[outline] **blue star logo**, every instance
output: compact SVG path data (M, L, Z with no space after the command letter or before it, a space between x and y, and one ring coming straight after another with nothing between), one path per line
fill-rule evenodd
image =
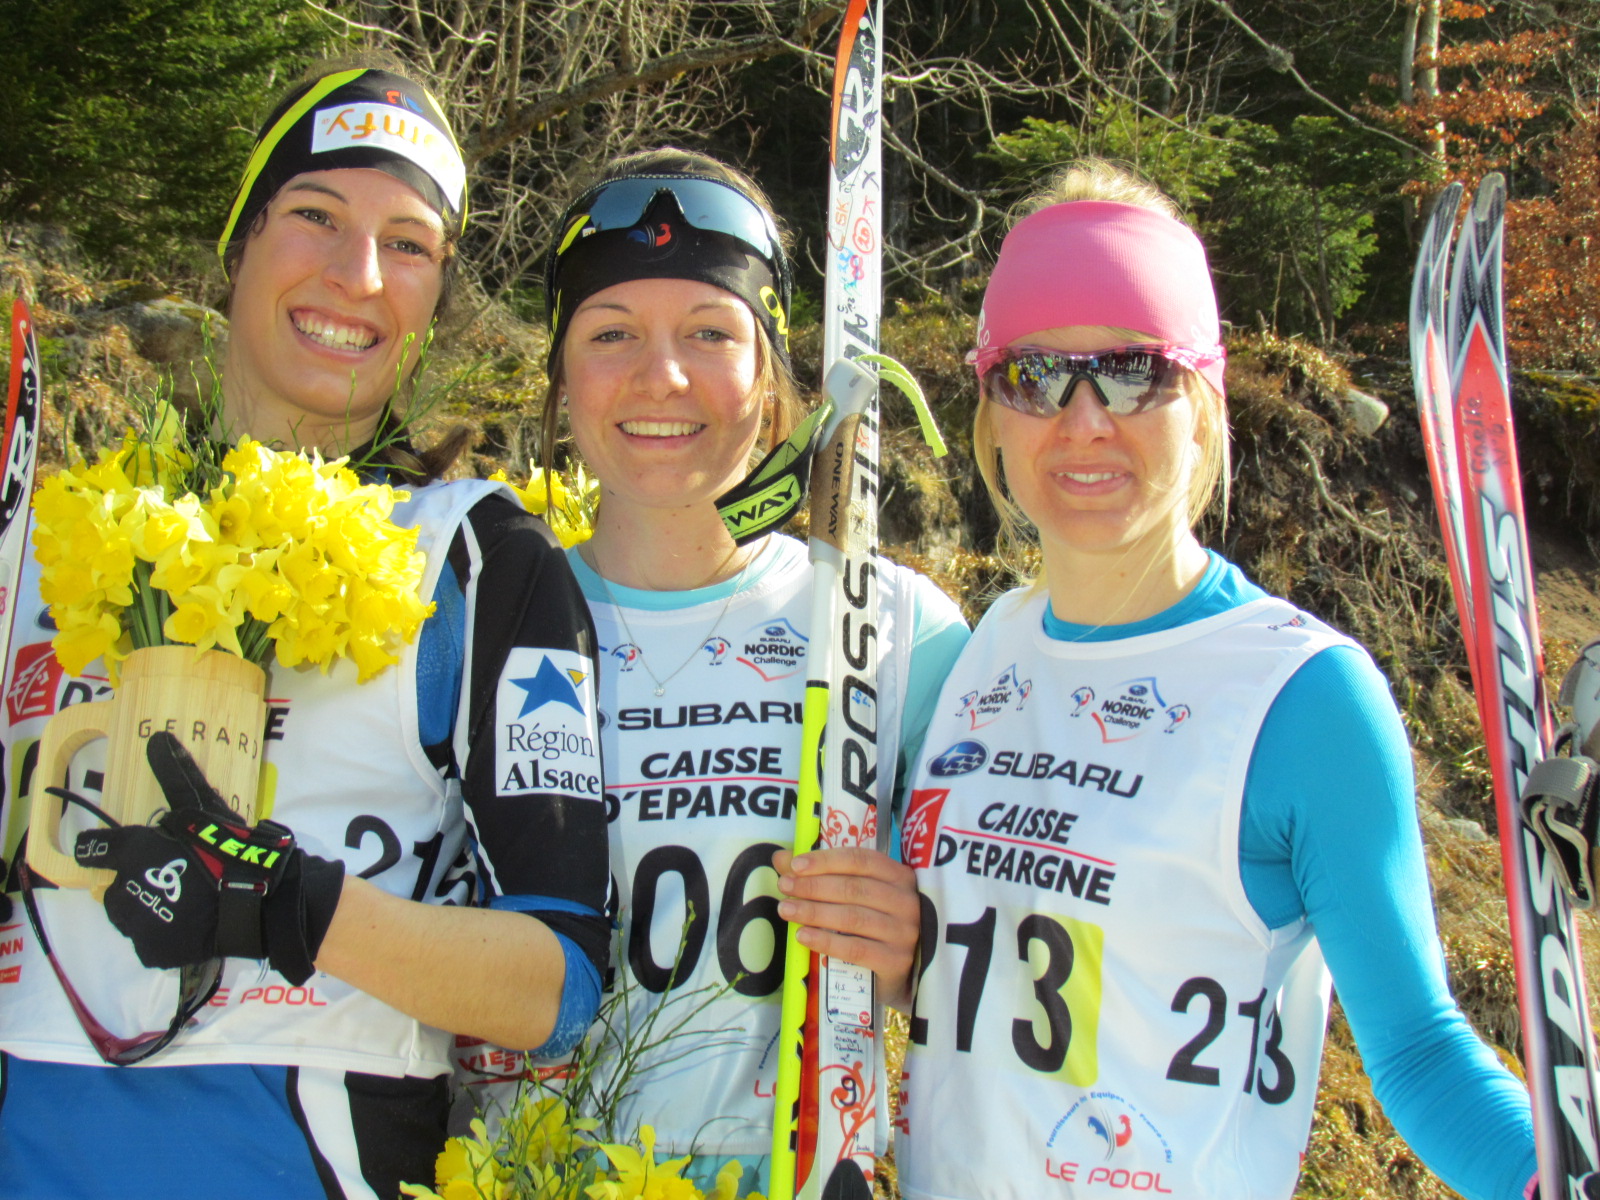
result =
M583 716L584 710L576 688L587 676L581 672L565 672L555 666L546 656L534 677L510 680L527 693L518 717L522 717L549 703L566 704Z

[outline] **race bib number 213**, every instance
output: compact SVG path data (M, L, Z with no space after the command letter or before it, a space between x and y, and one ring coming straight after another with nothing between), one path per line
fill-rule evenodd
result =
M920 1045L950 1037L959 1052L997 1053L996 1061L1013 1060L1030 1070L1076 1086L1090 1086L1098 1078L1097 1041L1103 955L1103 928L1058 914L1001 912L991 905L973 921L941 923L933 903L925 895L922 899L922 976L943 956L957 956L957 962L938 962L940 982L956 977L954 1010L949 1012L949 987L943 987L924 1013L923 987L910 1023L910 1039Z

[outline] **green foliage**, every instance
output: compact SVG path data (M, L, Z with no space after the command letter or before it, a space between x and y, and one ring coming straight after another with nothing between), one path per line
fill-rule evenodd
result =
M1377 248L1373 210L1374 194L1381 182L1401 177L1397 150L1354 137L1334 118L1300 116L1282 134L1262 125L1244 131L1252 152L1220 202L1204 215L1207 229L1215 229L1219 280L1225 310L1236 323L1253 323L1259 317L1271 328L1328 338L1336 322L1361 296L1365 286L1365 261Z
M1300 116L1283 133L1268 125L1215 115L1183 127L1117 100L1098 105L1093 122L1080 126L1028 117L1018 131L999 136L989 157L1024 187L1039 181L1050 169L1085 154L1106 157L1137 169L1194 216L1208 243L1225 316L1242 325L1264 321L1270 328L1327 338L1336 321L1363 295L1366 260L1375 250L1373 194L1403 177L1397 151L1356 137L1333 118Z
M1082 126L1027 117L1019 131L997 137L995 151L981 156L999 165L1026 185L1038 181L1049 169L1090 154L1130 165L1168 193L1186 211L1208 203L1219 186L1235 175L1250 152L1246 143L1235 139L1255 125L1213 114L1188 127L1149 114L1124 101L1107 99L1097 105L1091 120Z
M199 259L220 225L260 118L275 94L292 78L284 66L323 53L331 39L302 0L58 0L0 5L0 143L0 220L42 220L67 225L90 253L122 273L171 272L175 261Z

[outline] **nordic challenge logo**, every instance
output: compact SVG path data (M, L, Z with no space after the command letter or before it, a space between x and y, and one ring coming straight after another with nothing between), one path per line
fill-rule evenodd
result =
M988 759L987 747L978 740L964 740L953 744L929 762L928 771L932 776L945 777L969 774L983 767Z
M1093 689L1083 685L1070 694L1076 706L1068 716L1078 719L1087 713L1096 725L1104 743L1128 741L1157 727L1169 735L1188 721L1192 714L1190 707L1183 703L1170 704L1162 697L1155 676L1148 676L1127 681L1112 688L1109 698L1098 701Z
M901 832L902 860L914 869L926 869L932 866L937 833L943 805L950 793L949 788L913 789Z
M739 640L743 647L737 657L738 661L754 670L765 681L770 683L799 673L804 666L808 640L786 617L773 622L764 622L751 627Z
M1015 663L1005 669L986 687L968 692L961 696L957 718L965 716L969 718L969 728L975 730L993 722L1008 711L1022 711L1033 688L1032 681L1019 679Z

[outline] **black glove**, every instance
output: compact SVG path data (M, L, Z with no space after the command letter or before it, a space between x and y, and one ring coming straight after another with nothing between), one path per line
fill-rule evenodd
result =
M104 900L111 923L133 942L141 962L149 968L174 968L229 956L263 959L293 985L301 985L315 972L314 961L338 903L344 876L344 863L322 859L297 848L292 832L271 820L249 826L229 808L173 734L162 731L149 737L146 757L170 805L151 826L121 826L80 832L75 844L75 859L84 866L112 869L117 875Z

